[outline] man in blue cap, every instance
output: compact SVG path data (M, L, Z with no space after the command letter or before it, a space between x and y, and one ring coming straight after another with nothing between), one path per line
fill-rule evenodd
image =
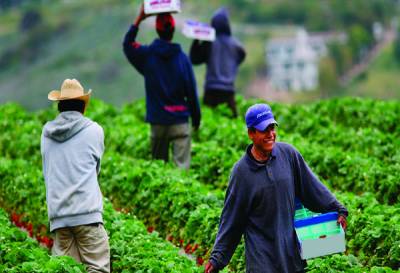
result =
M306 264L301 258L294 226L295 202L296 198L306 207L313 211L323 213L336 210L339 214L338 221L345 230L346 224L347 210L318 179L308 166L299 152L291 145L276 141L276 129L277 123L270 107L266 104L255 104L247 110L245 118L248 130L248 135L252 143L248 147L245 154L234 166L231 175L214 247L209 260L205 267L205 273L217 272L225 267L229 262L243 234L245 240L246 272L257 273L286 273L303 272Z

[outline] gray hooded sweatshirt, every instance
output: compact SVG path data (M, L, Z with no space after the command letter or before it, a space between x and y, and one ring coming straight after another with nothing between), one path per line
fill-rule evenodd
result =
M213 43L207 42L202 42L195 40L191 46L190 57L193 64L207 63L207 68L205 86L205 91L217 90L221 91L234 92L235 90L234 83L236 78L239 65L244 61L246 54L245 49L238 40L231 35L231 29L227 10L223 7L215 12L211 21L211 25L216 29L216 39Z
M48 215L50 223L50 231L60 228L103 222L102 215L103 208L102 197L97 178L100 168L100 160L103 154L104 148L104 133L102 127L97 124L76 111L67 111L59 114L55 120L46 123L43 129L41 139L41 150L43 166L43 171L46 188L46 195L48 211Z

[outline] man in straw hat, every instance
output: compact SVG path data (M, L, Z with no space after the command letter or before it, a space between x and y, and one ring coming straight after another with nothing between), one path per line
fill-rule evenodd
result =
M83 115L89 101L91 90L86 93L80 83L75 79L66 79L63 83L60 90L51 91L48 95L49 100L58 102L58 109L60 113L55 120L47 122L43 128L41 139L41 150L43 165L43 171L46 188L46 195L50 225L50 231L56 233L52 251L54 255L68 255L85 264L89 272L110 272L110 252L107 234L103 226L102 214L103 210L102 197L97 178L100 170L100 162L104 149L104 134L101 126L87 118Z
M294 225L295 207L297 199L306 207L316 212L338 212L333 214L339 224L345 229L347 225L346 218L349 212L320 181L311 170L300 153L291 145L281 142L276 142L276 129L277 123L269 105L265 104L255 104L247 110L245 117L249 139L253 142L247 148L243 156L233 167L221 216L219 228L209 262L205 266L205 273L215 273L224 268L229 262L243 234L245 243L246 272L259 273L304 273L305 261L301 259L299 247Z
M153 158L168 161L169 147L172 142L173 148L173 159L177 166L185 169L189 169L190 161L191 131L187 121L191 116L193 129L198 130L200 123L200 110L195 79L190 60L181 49L180 45L172 42L175 26L175 22L170 13L158 14L156 20L156 30L160 39L155 39L151 45L147 46L142 45L135 41L140 23L147 17L142 6L140 13L126 34L123 44L123 50L128 60L145 79L146 99L146 121L151 124L151 145Z

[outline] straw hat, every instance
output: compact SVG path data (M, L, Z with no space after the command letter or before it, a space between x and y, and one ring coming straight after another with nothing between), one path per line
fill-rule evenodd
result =
M75 79L66 79L63 83L59 92L59 90L55 90L51 91L48 95L48 99L52 101L68 100L73 99L84 100L86 106L90 98L91 90L87 91L87 93L85 93L83 88L79 81Z

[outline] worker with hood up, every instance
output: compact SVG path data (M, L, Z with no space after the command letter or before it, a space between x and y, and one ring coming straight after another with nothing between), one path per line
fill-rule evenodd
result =
M206 77L204 89L204 104L211 107L215 107L220 104L227 104L231 110L234 117L238 115L234 96L235 94L235 88L234 84L238 71L238 67L245 59L246 53L243 47L237 39L232 36L227 10L224 8L219 8L212 17L211 24L216 31L216 38L214 42L194 40L190 50L190 57L193 64L199 64L206 63L207 67Z

